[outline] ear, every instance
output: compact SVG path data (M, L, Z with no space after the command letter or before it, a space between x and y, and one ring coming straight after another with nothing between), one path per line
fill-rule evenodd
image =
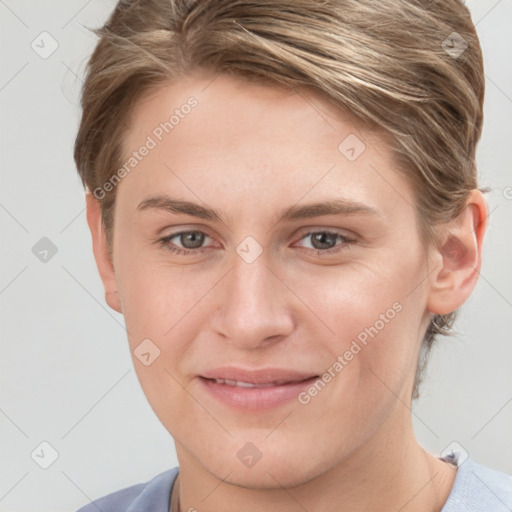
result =
M86 194L87 220L92 237L93 249L94 255L99 273L105 289L105 299L108 305L117 312L122 313L120 297L118 290L114 267L107 248L107 242L101 216L100 202L88 191Z
M434 251L434 260L438 265L432 276L427 308L430 313L442 315L455 311L466 301L472 292L477 282L481 265L481 258L483 238L487 225L488 210L482 193L476 189L471 191L464 209L458 217L441 228L443 233L438 246Z

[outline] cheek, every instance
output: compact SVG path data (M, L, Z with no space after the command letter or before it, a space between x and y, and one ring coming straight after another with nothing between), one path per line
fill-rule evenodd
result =
M173 337L173 333L190 324L192 318L201 310L200 305L206 297L209 291L215 284L215 277L204 271L197 271L191 266L178 267L169 265L161 258L137 258L137 254L131 254L127 251L118 258L118 284L121 297L123 311L131 345L141 338L153 338L160 341Z
M316 315L319 322L332 329L332 338L345 342L360 335L364 339L367 328L374 333L375 329L380 332L389 331L392 324L401 324L406 315L401 311L405 305L418 299L410 292L416 284L416 277L420 273L415 266L407 269L379 262L366 262L313 269L308 272L296 273L293 279L288 279L289 286Z
M339 446L348 446L371 435L393 411L401 409L398 397L406 404L415 369L417 350L418 297L413 294L407 296L411 289L406 280L413 279L413 270L408 277L403 272L400 280L393 278L394 269L374 266L370 268L359 268L357 272L340 273L339 279L315 279L323 285L308 296L321 313L322 320L336 332L329 338L323 337L327 349L322 384L310 387L299 399L309 418L325 418L325 426L314 428L325 429L326 434L336 430Z
M330 363L326 361L329 366L339 363L333 370L334 374L341 371L350 382L349 387L374 396L379 390L385 393L387 388L400 391L406 380L412 378L421 341L420 323L425 310L426 298L421 287L417 287L421 273L421 261L411 259L412 264L405 268L399 264L381 263L333 268L324 268L322 272L301 281L297 279L293 286L299 296L307 298L307 303L318 316L318 331L327 334L323 338L330 354Z
M176 421L170 413L176 409L187 410L190 401L188 396L183 393L183 377L179 371L180 364L187 356L191 341L196 337L203 324L205 312L210 306L207 299L207 291L212 288L211 277L199 275L192 279L191 273L181 269L166 267L159 262L139 261L126 252L124 257L119 258L119 284L130 349L135 369L143 390L152 408L168 429ZM173 407L169 408L171 402Z

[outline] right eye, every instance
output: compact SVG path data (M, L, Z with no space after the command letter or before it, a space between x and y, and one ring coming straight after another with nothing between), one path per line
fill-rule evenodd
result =
M160 244L165 248L173 253L183 255L199 254L203 252L206 248L202 246L206 239L212 239L203 232L195 230L193 231L181 231L167 236L159 240ZM176 239L179 245L174 240Z

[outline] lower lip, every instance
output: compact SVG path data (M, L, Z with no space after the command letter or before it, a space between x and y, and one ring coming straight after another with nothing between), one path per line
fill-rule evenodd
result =
M273 409L283 405L298 397L300 393L318 379L318 377L313 377L303 381L268 387L258 388L250 388L221 384L207 378L199 377L199 380L204 389L221 402L231 407L252 411L261 411Z

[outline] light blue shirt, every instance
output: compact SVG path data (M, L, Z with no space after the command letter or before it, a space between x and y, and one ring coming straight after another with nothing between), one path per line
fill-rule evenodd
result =
M493 470L468 458L458 466L456 477L450 494L441 512L512 512L512 476L505 473ZM78 512L169 512L171 490L180 468L176 467L159 474L148 482L128 487L103 497L81 508ZM456 451L449 460L457 464L461 455Z

